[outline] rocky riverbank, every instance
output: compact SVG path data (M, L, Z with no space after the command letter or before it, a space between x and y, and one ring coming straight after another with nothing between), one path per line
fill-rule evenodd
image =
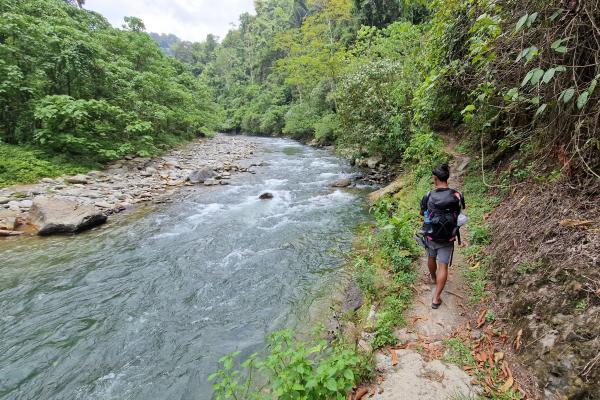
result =
M56 178L46 178L37 184L11 186L0 190L0 236L15 236L38 233L47 234L63 232L76 232L103 222L110 216L132 208L139 204L168 202L176 189L185 186L201 186L226 185L233 173L254 173L253 168L258 167L260 163L243 162L253 155L258 144L249 137L220 135L211 139L203 139L189 143L184 147L170 152L164 156L152 158L130 157L110 164L103 171L92 171L86 174Z

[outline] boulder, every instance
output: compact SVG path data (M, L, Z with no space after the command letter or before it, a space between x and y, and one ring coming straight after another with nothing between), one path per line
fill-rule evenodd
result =
M274 198L274 196L273 194L269 192L265 192L259 196L259 199L264 200L269 200Z
M0 197L0 205L3 205L9 203L10 199L6 197Z
M350 186L352 182L350 179L346 178L342 179L341 179L334 182L329 186L333 187L346 187Z
M382 161L382 157L380 156L372 156L370 157L365 160L367 168L373 169L377 167Z
M13 231L18 226L18 222L17 218L20 213L12 211L6 210L0 210L0 230Z
M192 171L187 177L187 181L196 184L200 183L204 183L206 180L214 178L216 176L215 172L211 169L207 167L205 167Z
M94 206L81 204L71 200L62 199L50 197L38 197L34 199L30 214L32 224L38 228L38 235L49 235L57 233L77 233L94 227L102 224L108 220L106 216L97 210Z
M72 184L88 184L88 178L86 175L82 175L80 174L78 175L72 176L65 178L65 181Z

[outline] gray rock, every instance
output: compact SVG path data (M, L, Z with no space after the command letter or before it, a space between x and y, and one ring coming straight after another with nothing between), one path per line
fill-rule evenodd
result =
M88 184L88 177L80 174L81 175L77 175L64 178L66 182L73 184Z
M259 199L264 200L269 200L274 198L274 195L272 193L266 192L259 196Z
M0 205L8 204L10 200L9 198L4 197L0 197Z
M342 306L342 313L345 313L358 310L363 304L363 293L357 285L354 280L351 280L348 285L345 292L344 299Z
M101 208L105 209L109 209L113 207L113 205L105 201L97 201L99 202L95 202L95 206Z
M19 236L24 234L24 232L17 231L5 230L0 229L0 237L6 237L15 236Z
M365 160L367 168L373 169L377 167L382 161L382 157L380 156L372 156L370 157Z
M352 182L350 179L345 178L336 181L330 184L332 185L329 186L334 187L346 187L350 186Z
M187 177L187 181L188 181L195 184L199 183L203 183L207 180L214 178L216 176L215 172L211 169L207 167L205 167L192 171Z
M104 223L108 218L91 205L85 205L69 200L41 196L34 199L32 208L30 212L32 224L38 227L38 235L49 235L57 233L74 233L83 231Z
M19 202L19 207L22 208L30 208L33 204L32 200L23 200Z
M213 186L219 184L217 183L219 182L214 179L208 179L204 181L204 185L207 186Z

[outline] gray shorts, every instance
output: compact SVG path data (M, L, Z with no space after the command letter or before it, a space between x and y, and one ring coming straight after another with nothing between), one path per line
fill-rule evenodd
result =
M428 240L426 242L426 250L429 257L436 257L437 262L444 264L449 264L451 260L453 254L454 248L454 243L440 243Z

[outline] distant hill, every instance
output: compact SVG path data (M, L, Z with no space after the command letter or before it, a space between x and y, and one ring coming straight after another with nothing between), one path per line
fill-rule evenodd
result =
M157 42L161 50L166 54L172 56L174 55L173 46L183 41L180 38L173 34L167 34L150 32L149 35L155 42Z

